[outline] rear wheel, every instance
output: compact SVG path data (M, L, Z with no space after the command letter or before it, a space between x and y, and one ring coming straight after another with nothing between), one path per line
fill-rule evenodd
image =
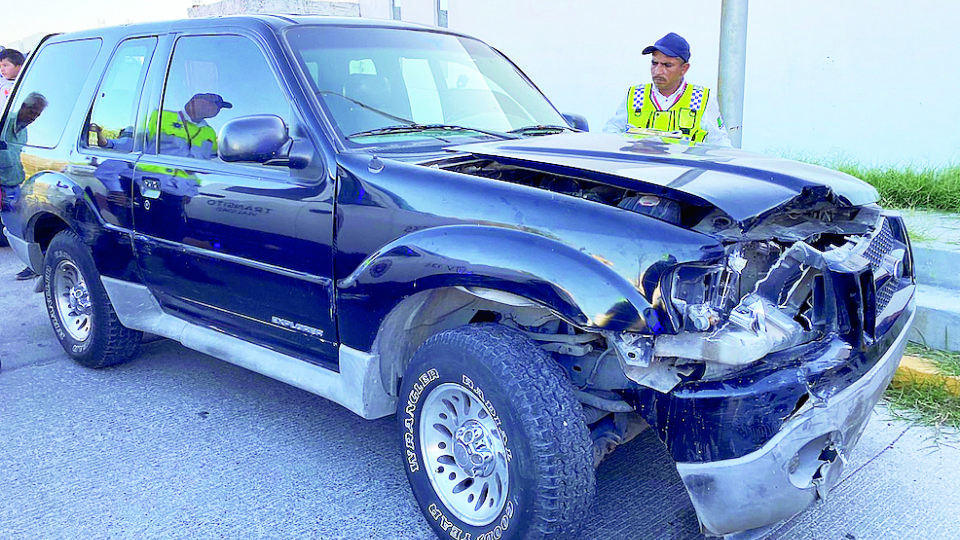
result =
M551 358L525 336L499 325L475 325L445 331L427 340L415 354L403 380L398 415L404 449L407 476L415 496L429 523L441 537L470 537L476 539L533 539L562 538L576 531L593 501L595 483L590 435L569 381Z
M119 320L100 281L100 277L89 249L73 231L62 231L53 238L45 255L43 270L45 303L55 334L65 351L78 363L87 367L100 368L118 364L131 358L136 354L142 333L124 327Z

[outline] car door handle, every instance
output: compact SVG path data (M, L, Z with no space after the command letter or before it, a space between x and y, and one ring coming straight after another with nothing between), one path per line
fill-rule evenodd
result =
M153 199L159 199L161 192L161 182L159 178L151 177L141 177L140 182L141 186L140 190L143 197Z

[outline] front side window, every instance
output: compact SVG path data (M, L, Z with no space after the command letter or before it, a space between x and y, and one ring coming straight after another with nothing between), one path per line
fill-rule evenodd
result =
M255 43L244 36L193 36L181 38L176 43L167 78L161 110L151 113L148 126L149 141L158 144L158 152L163 155L174 155L206 160L218 160L217 134L225 123L233 119L255 115L274 115L280 117L289 127L294 117L291 107L265 57Z
M392 144L432 138L436 140L522 130L534 126L565 126L565 120L537 89L508 60L485 44L474 39L442 33L381 28L333 27L295 27L285 34L305 74L348 145ZM450 131L442 133L415 130L424 126L446 126Z
M135 122L140 93L151 57L156 45L156 37L129 39L119 47L107 70L92 107L87 125L87 133L82 142L82 146L97 147L110 151L127 153L133 150Z

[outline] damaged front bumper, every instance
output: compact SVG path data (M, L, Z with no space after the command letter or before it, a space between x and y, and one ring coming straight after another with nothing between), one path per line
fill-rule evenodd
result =
M847 387L825 398L808 400L784 421L782 428L757 450L735 458L704 462L677 462L677 468L696 510L703 529L707 534L720 535L761 527L790 517L806 508L835 485L841 472L843 463L862 433L872 410L892 378L902 356L907 334L915 314L915 307L912 301L901 316L903 322L882 356L870 370Z

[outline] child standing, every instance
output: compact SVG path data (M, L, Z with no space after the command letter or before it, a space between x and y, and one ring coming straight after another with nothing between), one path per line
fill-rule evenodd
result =
M13 88L15 80L19 73L25 58L22 53L14 49L7 48L0 51L0 83L0 113L4 110L10 94Z

